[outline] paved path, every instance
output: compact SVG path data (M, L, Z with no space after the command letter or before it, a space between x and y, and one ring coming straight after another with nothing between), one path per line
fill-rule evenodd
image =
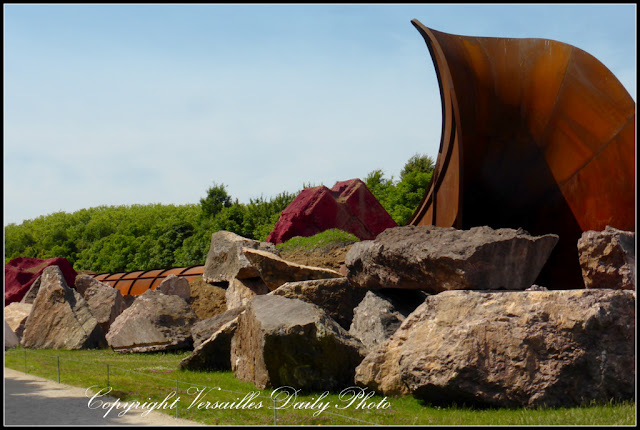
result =
M73 425L94 426L133 425L172 426L203 425L192 421L177 419L169 415L154 411L142 417L143 410L132 409L120 418L117 413L123 411L114 409L104 418L106 410L98 409L89 409L88 404L90 399L86 394L85 389L62 384L4 367L4 425Z

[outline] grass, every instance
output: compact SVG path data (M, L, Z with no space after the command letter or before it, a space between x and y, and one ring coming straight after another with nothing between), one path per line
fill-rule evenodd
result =
M180 400L177 404L179 417L212 425L270 425L274 423L273 403L270 397L272 390L257 390L253 384L238 381L231 372L201 372L177 370L178 363L190 353L186 352L139 354L119 354L109 350L29 350L20 348L5 351L5 367L25 372L25 352L28 373L56 381L58 377L58 356L60 364L60 383L86 388L94 385L95 392L108 385L114 389L110 394L125 402L159 402L175 392L177 379ZM323 393L310 393L296 397L296 406L309 406L316 402L328 403L331 407L317 416L313 416L317 409L294 409L290 407L276 411L278 425L362 425L375 424L398 425L635 425L635 405L632 401L604 404L597 404L576 408L534 409L490 409L480 410L461 407L437 408L426 405L411 397L389 398L383 403L383 396L376 395L367 400L367 404L389 404L387 409L364 409L358 406L360 399L349 406L335 394L319 399ZM255 396L253 409L249 407L245 396ZM175 408L158 410L175 416ZM169 397L168 402L172 402L175 398ZM211 391L202 386L212 387ZM342 409L334 408L338 404ZM107 365L109 373L107 382Z
M324 249L339 246L344 246L359 242L359 239L353 234L337 229L330 229L310 237L304 237L296 236L283 243L276 245L279 250L283 252L290 252L298 250L309 250Z

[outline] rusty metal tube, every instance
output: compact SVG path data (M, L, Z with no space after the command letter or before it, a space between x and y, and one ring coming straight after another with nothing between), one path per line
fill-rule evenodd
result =
M425 27L417 20L411 21L424 38L435 66L441 96L443 121L440 147L432 184L409 223L413 225L433 225L466 229L476 226L523 228L536 235L550 233L559 234L560 240L536 283L552 288L584 288L575 244L584 230L602 230L608 225L625 230L635 230L635 103L618 79L598 60L584 51L567 44L551 40L478 37L448 34Z
M110 285L120 291L122 295L138 295L142 294L149 289L155 290L165 278L172 274L183 277L190 281L202 276L204 270L204 266L191 266L183 268L159 269L144 271L109 273L105 273L93 275L94 279Z

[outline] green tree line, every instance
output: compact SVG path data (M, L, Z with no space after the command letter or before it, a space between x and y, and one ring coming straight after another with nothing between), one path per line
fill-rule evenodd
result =
M198 204L178 205L149 204L143 205L101 206L77 211L72 213L58 212L24 221L19 225L12 223L5 226L5 264L11 259L21 256L39 258L64 257L78 270L89 270L102 273L188 266L204 264L210 243L211 233L222 230L231 231L244 237L264 241L284 210L298 194L284 192L268 199L262 197L250 199L249 203L240 203L228 194L224 184L213 183ZM365 179L366 184L398 224L404 224L416 208L429 184L433 170L433 161L430 157L416 154L405 166L398 180L384 177L382 170L374 170Z

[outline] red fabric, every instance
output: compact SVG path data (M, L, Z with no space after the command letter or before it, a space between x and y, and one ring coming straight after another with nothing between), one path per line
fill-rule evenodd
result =
M368 189L365 183L358 179L337 182L332 189L322 186L306 189L302 191L282 213L272 232L267 236L267 241L277 244L296 236L308 237L329 229L335 228L343 230L353 234L361 240L373 239L385 229L398 226L391 217Z
M70 263L64 257L57 257L44 260L35 258L23 257L18 257L10 261L5 266L5 307L11 303L21 301L33 283L41 274L45 268L52 265L56 265L60 268L67 283L70 287L74 285L77 274Z

